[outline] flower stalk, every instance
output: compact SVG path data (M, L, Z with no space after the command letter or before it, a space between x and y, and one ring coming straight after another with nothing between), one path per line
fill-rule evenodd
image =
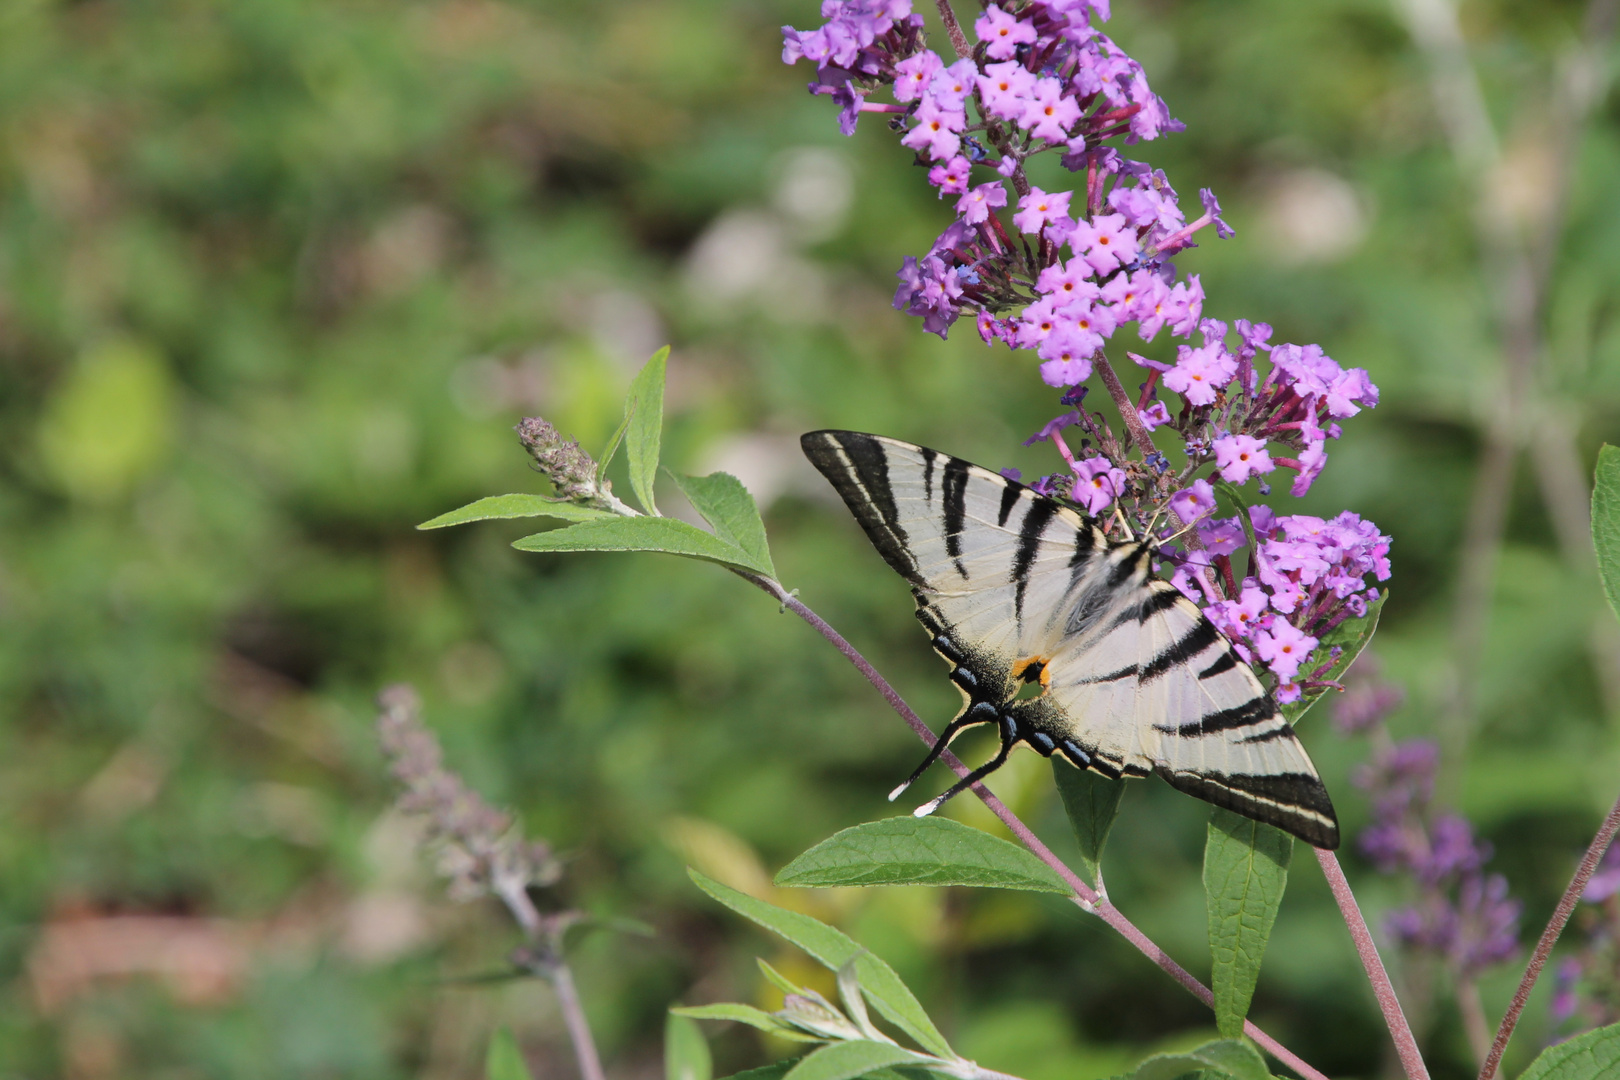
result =
M502 902L524 935L525 944L510 955L515 966L552 984L583 1080L605 1080L600 1060L563 948L565 933L583 917L574 911L541 914L530 895L528 888L550 886L560 881L563 866L544 842L525 840L510 815L491 806L458 775L444 766L439 742L421 721L421 701L412 687L398 683L381 691L376 727L380 745L404 791L397 800L398 809L422 822L425 847L436 854L439 873L450 879L449 894L460 901L491 895ZM581 502L600 497L594 485L579 483L582 463L594 471L592 460L574 443L569 451L559 438L550 444L549 468L566 483L574 482L570 497Z

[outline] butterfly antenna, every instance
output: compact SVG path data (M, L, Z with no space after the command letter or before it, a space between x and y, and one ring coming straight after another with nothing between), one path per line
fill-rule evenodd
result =
M889 793L888 801L893 802L902 794L937 760L955 736L968 722L965 714L963 717L952 721L942 732L927 755L921 763L906 780Z
M1013 744L1012 739L1004 731L1000 749L994 758L974 770L954 784L945 792L919 807L913 812L913 816L919 818L929 816L946 801L979 781L1005 763Z
M1131 529L1123 513L1120 508L1116 503L1114 510L1117 519L1127 540L1131 541L1135 541L1135 535Z
M1163 514L1164 510L1164 506L1162 505L1156 508L1144 531L1144 537L1151 537L1159 519Z
M1202 519L1200 518L1185 525L1174 533L1159 542L1161 546L1170 543L1189 532Z

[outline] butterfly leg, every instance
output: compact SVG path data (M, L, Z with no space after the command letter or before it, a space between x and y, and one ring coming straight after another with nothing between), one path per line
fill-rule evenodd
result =
M1017 724L1013 717L1005 713L1000 716L1001 743L997 754L989 761L974 770L954 784L945 792L916 809L913 814L918 818L930 815L945 801L976 783L1005 763L1018 736Z
M986 702L978 702L946 726L923 761L906 780L889 793L888 801L894 801L931 766L959 732L967 726L982 723L995 722L999 716L993 705Z

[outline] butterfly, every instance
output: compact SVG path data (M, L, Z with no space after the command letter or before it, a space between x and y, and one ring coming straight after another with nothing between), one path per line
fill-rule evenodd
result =
M920 817L998 768L1018 742L1111 778L1159 775L1176 789L1289 833L1321 849L1339 846L1339 827L1327 791L1294 731L1258 678L1209 619L1171 584L1152 575L1153 543L1111 540L1095 520L1016 481L946 454L895 439L848 431L822 430L801 437L804 454L831 482L884 560L911 585L919 618L965 701L915 772L889 796L895 800L968 725L996 724L1001 740L995 756L915 812Z

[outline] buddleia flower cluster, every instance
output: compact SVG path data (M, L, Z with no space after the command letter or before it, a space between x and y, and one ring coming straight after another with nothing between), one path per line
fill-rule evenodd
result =
M1181 129L1134 60L1098 28L1110 15L1108 0L1017 0L985 6L971 27L978 41L951 63L930 48L909 0L824 0L824 25L808 31L785 27L784 61L815 64L811 92L833 97L846 135L866 112L884 115L956 215L925 254L905 257L894 304L943 338L966 315L985 342L1023 353L1067 408L1028 441L1051 441L1067 466L1033 485L1106 520L1111 534L1156 534L1173 579L1231 638L1244 658L1273 675L1279 701L1333 685L1325 677L1338 658L1319 639L1379 596L1366 579L1387 580L1389 538L1353 513L1325 519L1253 509L1218 518L1215 481L1271 494L1269 478L1280 468L1294 473L1288 491L1302 497L1321 473L1340 422L1378 403L1378 391L1362 368L1343 368L1316 345L1274 343L1267 323L1206 317L1204 289L1197 275L1180 276L1171 259L1205 229L1232 236L1213 193L1203 189L1192 221L1163 171L1125 157L1119 150ZM1123 350L1142 378L1132 395L1114 378L1109 388L1126 430L1084 405L1094 375L1113 378L1106 347L1131 326L1142 343L1166 334L1178 341L1174 363ZM1029 182L1025 166L1040 154L1055 154L1076 179L1073 191L1045 191ZM1180 441L1178 462L1156 449L1155 430ZM1255 546L1240 577L1231 557L1251 542ZM1061 434L1072 426L1082 433L1078 455ZM868 100L884 90L893 102Z
M1394 740L1383 722L1405 702L1403 688L1383 678L1377 658L1368 652L1357 663L1344 694L1333 702L1334 727L1344 736L1367 735L1373 748L1369 759L1352 773L1353 782L1370 796L1371 819L1357 841L1361 850L1383 874L1409 879L1414 896L1411 903L1387 913L1384 930L1407 954L1438 961L1458 980L1472 980L1489 967L1510 959L1517 951L1521 903L1509 895L1506 878L1484 871L1492 853L1491 846L1478 838L1466 817L1437 805L1434 786L1441 759L1438 743L1428 739Z
M1484 867L1493 852L1490 845L1477 838L1468 819L1434 807L1434 783L1440 752L1434 741L1419 739L1384 745L1356 773L1354 782L1372 797L1373 821L1360 837L1359 847L1384 874L1405 874L1417 884L1417 897L1412 904L1388 913L1385 930L1406 950L1440 959L1458 978L1471 979L1486 969L1511 958L1517 950L1521 903L1508 895L1508 883L1501 874L1485 874Z

